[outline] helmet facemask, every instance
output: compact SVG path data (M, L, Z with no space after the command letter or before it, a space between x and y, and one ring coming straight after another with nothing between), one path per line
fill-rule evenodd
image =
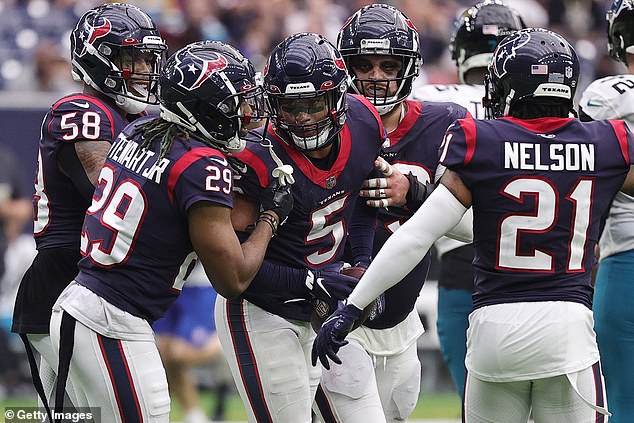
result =
M381 116L388 113L397 105L405 99L411 92L413 80L418 76L420 65L420 60L415 57L403 55L389 54L386 55L380 54L373 55L378 57L393 58L400 62L400 69L395 78L389 79L360 78L355 70L363 65L363 60L364 53L360 55L352 55L347 58L350 73L352 77L352 87L355 92L367 98L375 107Z
M422 63L419 36L415 26L405 15L393 6L379 3L365 6L360 9L348 19L339 32L338 39L338 47L349 70L352 80L351 88L354 92L367 98L375 107L381 116L388 113L408 97L411 92L414 79L418 76ZM368 56L383 56L400 62L400 71L389 79L370 78L366 75L360 75L362 66L355 66L366 60Z
M194 137L216 148L229 153L238 153L246 147L246 138L250 133L255 135L249 139L255 141L258 136L260 141L265 137L263 133L255 134L255 129L266 124L269 118L264 108L264 93L261 86L255 86L236 93L227 97L219 104L212 104L207 100L189 95L190 101L175 102L176 111L169 110L161 104L161 117L168 121L173 122L183 127ZM171 87L172 90L180 90L176 87Z
M326 147L332 143L342 128L345 121L345 91L348 84L342 83L339 88L319 93L308 93L292 95L269 95L269 103L273 115L276 129L292 141L296 148L305 152L318 150Z
M111 46L104 43L99 46L100 51L112 49L111 71L104 81L105 86L111 89L117 104L124 108L128 106L133 108L136 103L139 107L149 104L158 104L158 82L161 64L165 61L166 45L156 45L148 44L136 46Z
M338 135L345 123L347 106L346 93L349 87L349 78L344 61L335 47L321 35L313 33L298 33L288 37L274 48L264 70L264 85L267 95L267 101L277 133L286 144L303 152L319 150L329 146L338 139Z

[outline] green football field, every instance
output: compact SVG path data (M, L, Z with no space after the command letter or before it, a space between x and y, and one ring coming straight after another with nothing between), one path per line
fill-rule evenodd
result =
M416 407L409 420L442 419L459 419L460 415L460 401L458 396L454 394L449 393L445 394L422 394ZM246 414L243 406L237 394L230 395L226 404L226 412L224 417L225 421L246 421ZM31 407L36 404L34 398L16 398L14 399L0 401L3 413L0 422L5 423L4 410L7 407ZM202 394L203 408L207 413L211 413L216 404L216 399L213 394L206 392ZM175 422L182 421L182 413L178 403L174 400L172 403L172 415L170 420Z

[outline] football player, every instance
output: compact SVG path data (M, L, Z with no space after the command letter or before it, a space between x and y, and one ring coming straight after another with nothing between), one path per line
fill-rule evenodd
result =
M521 17L512 9L499 0L486 0L466 9L457 20L456 27L449 46L452 58L456 64L461 84L422 86L412 92L412 98L421 101L450 101L466 107L474 118L481 119L485 116L482 100L485 94L484 81L488 64L498 43L511 32L525 27ZM440 259L440 273L438 279L437 329L442 355L448 366L459 395L463 397L466 370L464 364L466 349L466 333L468 326L468 316L472 310L473 276L472 264L474 255L473 246L444 236L435 243L436 251Z
M436 239L457 224L470 205L474 211L475 283L474 306L467 335L467 374L463 417L466 422L527 422L531 413L536 422L593 422L604 418L607 412L591 309L592 299L591 271L595 261L594 250L614 195L620 190L634 195L634 174L630 165L634 152L634 138L623 121L582 122L570 117L579 74L579 61L573 48L561 35L542 29L522 29L500 41L488 69L485 107L495 120L462 119L448 129L441 151L441 163L447 168L437 188L411 219L387 241L347 300L322 326L313 347L313 360L340 362L337 353L361 309L398 281L420 261Z
M391 5L373 4L361 8L350 17L339 33L338 46L352 78L352 90L366 97L377 109L387 133L377 164L390 174L367 180L361 194L366 197L369 205L380 208L373 250L375 255L393 232L412 215L433 188L434 175L438 164L438 150L447 127L456 120L466 116L466 110L457 104L420 102L407 99L422 62L419 50L419 35L411 20ZM351 343L341 350L345 366L324 370L315 402L324 422L405 421L415 406L419 396L421 367L417 353L417 340L424 330L414 304L426 278L431 258L427 256L394 287L386 291L377 301L377 310L361 327L350 334ZM369 262L357 264L367 268Z
M49 336L49 323L52 306L59 295L77 274L77 263L80 258L80 233L86 210L90 204L98 177L106 155L117 135L128 124L141 116L148 104L158 104L157 85L159 73L167 48L150 16L135 6L125 4L113 3L99 6L86 12L79 20L70 35L72 73L74 78L83 83L83 92L64 96L52 106L43 120L39 148L33 202L34 212L34 233L38 254L22 279L15 303L12 331L20 333L27 349L36 388L38 379L31 346L41 354L39 372L44 392L38 389L42 400L50 397L57 367Z
M273 174L288 168L285 176L294 179L294 209L269 246L266 259L251 285L241 297L229 300L218 297L215 310L218 333L250 422L311 423L311 409L321 370L310 365L310 348L315 335L310 323L313 299L323 300L335 309L338 300L346 297L358 280L340 273L347 231L355 240L357 261L370 260L376 213L358 197L362 182L370 175L383 140L381 120L373 106L363 97L346 94L349 79L343 59L334 46L322 36L314 33L300 33L288 37L274 48L264 70L264 83L272 116L272 125L264 128L265 144L253 144L237 156L247 167L237 183L239 192L233 217L235 227L245 231L257 215L257 199Z
M280 186L275 179L260 195L262 212L250 237L241 246L231 224L233 172L225 154L243 149L246 142L242 138L254 121L262 118L263 90L257 83L253 66L238 50L221 42L199 42L188 45L170 57L160 75L160 117L142 118L125 128L109 151L81 232L81 246L84 257L79 263L79 273L54 304L51 320L51 339L60 363L57 390L67 370L78 394L80 407L99 404L103 421L169 421L170 402L165 374L150 325L164 314L178 296L185 276L197 255L218 294L228 297L239 295L245 290L259 267L276 225L285 219L292 206L290 185Z
M634 289L632 282L634 275L634 198L619 192L615 198L599 243L601 259L596 278L593 305L595 326L606 382L609 406L612 414L609 422L620 423L630 421L634 415L634 393L632 389L634 373L634 310L631 305L634 301ZM628 74L606 77L593 82L585 91L580 102L580 120L622 119L634 130L634 2L630 0L614 1L611 10L607 13L608 29L608 45L610 55L627 66Z

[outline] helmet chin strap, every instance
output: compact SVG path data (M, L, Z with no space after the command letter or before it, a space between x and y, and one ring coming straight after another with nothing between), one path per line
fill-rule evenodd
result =
M332 128L329 126L321 130L319 134L309 137L300 137L296 135L290 131L289 132L293 141L297 147L304 150L307 146L308 150L315 150L320 148L319 146L323 144L327 141L329 135Z
M400 104L400 102L398 103L394 103L392 104L379 106L375 105L375 107L379 114L380 115L382 116L392 111L397 104Z
M117 105L122 109L128 113L133 114L138 114L142 112L147 108L147 104L143 102L130 98L119 95L115 95L114 98Z

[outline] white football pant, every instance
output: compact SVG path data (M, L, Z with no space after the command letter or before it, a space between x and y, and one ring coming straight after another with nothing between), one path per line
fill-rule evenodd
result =
M153 341L133 341L104 337L76 320L73 352L69 370L69 380L77 392L77 407L88 407L99 410L102 423L130 423L134 422L159 423L169 423L170 401L166 375L156 346ZM51 338L54 352L57 358L59 354L60 328L62 315L61 310L54 310L51 319Z
M249 423L308 423L312 421L311 408L321 373L320 367L313 367L311 363L311 350L315 334L309 322L290 321L264 310L257 306L242 299L227 300L218 295L215 307L215 315L218 334L240 395L247 411Z
M562 375L540 379L512 382L488 382L480 380L468 373L465 390L465 423L489 423L493 422L516 423L526 423L531 413L535 423L607 423L606 397L603 377L598 364L570 375Z

